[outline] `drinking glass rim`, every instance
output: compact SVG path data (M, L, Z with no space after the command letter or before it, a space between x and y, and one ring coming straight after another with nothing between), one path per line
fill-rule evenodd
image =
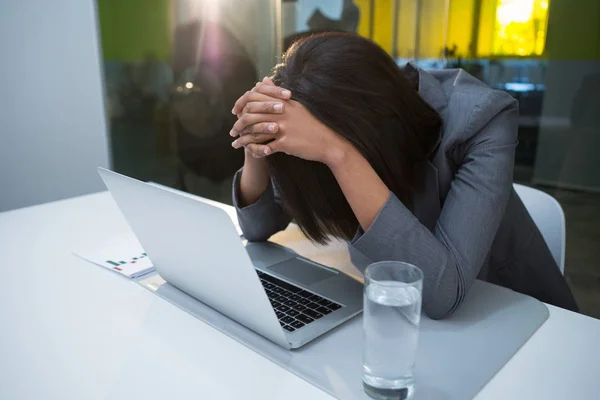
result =
M364 276L371 282L375 282L379 285L386 286L412 286L417 283L424 280L424 275L421 269L414 265L410 263L401 261L395 261L392 260L388 261L381 261L369 264L365 270ZM380 265L382 264L401 264L409 267L417 272L418 277L410 282L394 281L384 281L372 278L369 270L371 267Z

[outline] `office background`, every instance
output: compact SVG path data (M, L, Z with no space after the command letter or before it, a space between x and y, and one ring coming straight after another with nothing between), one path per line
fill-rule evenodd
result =
M55 0L0 0L0 48L3 53L0 72L0 188L0 211L104 190L95 172L95 166L108 166L139 179L156 181L230 204L231 175L242 163L241 152L232 151L227 133L234 120L229 111L235 99L257 80L268 74L283 49L296 37L318 30L352 30L376 41L402 65L412 59L425 68L462 67L491 86L506 91L520 100L519 141L514 181L542 189L557 198L564 209L567 222L566 276L584 313L600 318L600 165L600 1L594 0L296 0Z

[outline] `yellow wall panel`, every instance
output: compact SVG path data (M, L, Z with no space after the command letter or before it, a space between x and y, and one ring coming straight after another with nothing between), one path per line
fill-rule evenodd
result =
M398 11L398 25L397 48L397 56L401 58L414 58L415 54L415 45L416 33L415 28L416 26L417 0L401 0Z
M469 47L471 43L471 37L472 31L475 0L451 0L450 5L447 38L446 43L449 48L451 48L456 45L456 53L462 57L468 56L469 52Z
M358 28L358 34L363 35L361 36L369 37L370 33L370 0L354 0L354 2L359 8L360 12L360 16Z
M446 0L421 0L421 20L418 54L419 58L433 58L440 57L444 44L444 30L445 4Z
M381 47L389 53L391 53L392 48L393 22L393 14L394 0L375 0L374 19L373 36L373 40L378 43Z

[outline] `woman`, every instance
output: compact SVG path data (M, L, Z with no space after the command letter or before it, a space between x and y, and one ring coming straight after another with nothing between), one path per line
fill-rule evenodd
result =
M307 236L314 241L324 243L330 235L347 239L353 251L358 251L371 261L400 260L415 264L424 271L423 308L431 318L443 318L453 313L463 301L475 278L483 279L535 297L543 301L573 310L577 307L572 295L540 233L512 187L514 156L517 139L518 103L506 93L493 90L460 69L426 72L409 64L402 71L384 51L371 41L352 34L330 33L309 37L298 42L286 53L283 64L277 66L272 81L266 79L237 101L232 111L239 117L231 132L234 148L245 148L245 163L234 179L234 198L243 232L248 240L261 241L287 226L292 217Z

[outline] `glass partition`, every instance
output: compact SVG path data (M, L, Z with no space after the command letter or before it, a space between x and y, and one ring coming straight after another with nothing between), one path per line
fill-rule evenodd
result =
M177 0L98 0L114 169L140 179L156 181L220 201L230 202L231 175L242 165L243 152L231 150L228 132L235 119L230 113L234 100L269 72L279 54L297 38L313 32L336 30L356 32L377 42L402 65L411 59L424 68L462 68L496 89L505 90L520 101L519 140L516 157L515 182L533 186L554 196L565 210L567 227L566 275L583 312L600 318L600 175L600 95L600 3L596 0L582 0L575 3L565 0Z

